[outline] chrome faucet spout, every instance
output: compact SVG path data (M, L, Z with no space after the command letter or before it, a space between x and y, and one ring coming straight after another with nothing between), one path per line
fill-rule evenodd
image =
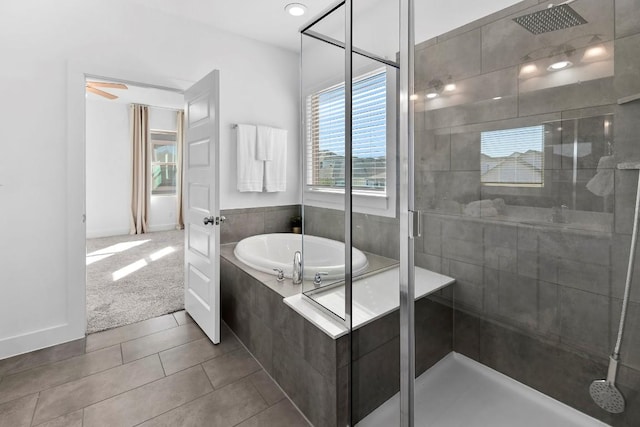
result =
M302 270L301 253L300 251L296 251L294 255L293 263L293 267L292 280L293 284L298 284L302 283Z

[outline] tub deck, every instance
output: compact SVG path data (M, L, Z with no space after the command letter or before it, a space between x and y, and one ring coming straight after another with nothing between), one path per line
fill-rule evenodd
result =
M399 308L399 267L394 267L383 271L374 273L353 282L353 296L352 326L355 330ZM284 299L285 303L332 338L336 339L348 333L348 328L339 320L344 318L345 310L345 294L344 283L339 285L308 292L304 295L298 294L290 296ZM453 278L418 267L415 267L415 300L419 299L432 294L455 282ZM321 313L328 310L333 315Z

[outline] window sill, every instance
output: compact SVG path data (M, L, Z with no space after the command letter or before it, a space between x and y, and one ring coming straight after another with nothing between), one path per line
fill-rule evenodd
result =
M388 194L358 191L354 191L352 195L353 211L359 213L395 218L396 214L395 210L395 199ZM344 191L342 190L312 188L307 187L304 192L304 204L316 207L344 210Z

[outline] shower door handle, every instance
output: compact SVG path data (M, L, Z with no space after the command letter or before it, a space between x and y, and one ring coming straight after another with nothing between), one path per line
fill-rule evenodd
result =
M409 226L410 228L409 233L409 237L412 239L418 238L422 236L422 228L421 211L409 211Z

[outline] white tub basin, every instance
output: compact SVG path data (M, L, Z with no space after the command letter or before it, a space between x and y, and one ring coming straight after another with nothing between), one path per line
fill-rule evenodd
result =
M317 272L327 272L328 276L323 276L323 280L339 279L344 277L344 243L320 237L304 235L304 252L302 248L303 242L302 235L289 233L276 233L252 236L242 240L235 247L234 254L240 261L257 270L276 275L275 268L282 269L287 278L292 278L293 262L294 255L297 250L303 253L304 272L304 279L312 279ZM356 275L364 271L368 265L366 255L360 250L353 248L352 255L352 273Z

